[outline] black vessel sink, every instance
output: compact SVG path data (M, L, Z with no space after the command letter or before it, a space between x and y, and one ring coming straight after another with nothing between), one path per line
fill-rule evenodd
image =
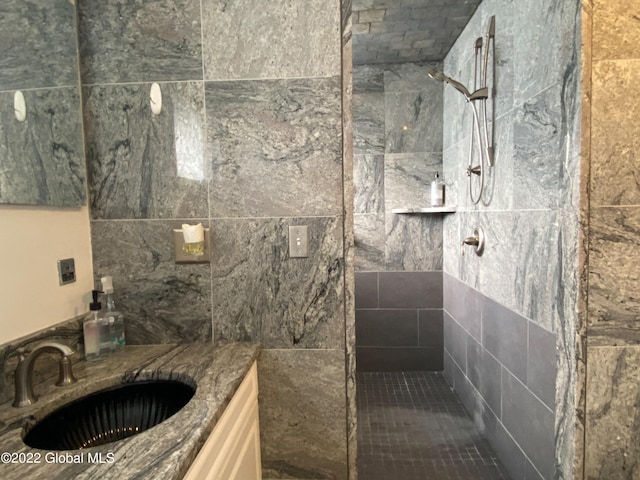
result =
M94 393L66 405L48 415L27 432L24 438L24 443L32 447L47 450L72 450L92 447L118 441L138 434L162 422L182 409L194 395L195 388L182 382L169 380L154 380L124 384Z

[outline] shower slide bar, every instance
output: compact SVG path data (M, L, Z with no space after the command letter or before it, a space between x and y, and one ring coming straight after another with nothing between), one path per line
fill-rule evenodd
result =
M450 85L463 95L472 110L472 130L470 139L468 165L466 171L469 181L469 193L471 200L474 205L478 203L483 195L485 180L485 172L488 167L493 167L495 162L494 136L495 104L495 16L490 16L489 24L484 43L482 37L478 37L474 43L474 68L473 91L469 90L460 82L436 70L431 70L427 73L431 78ZM474 175L479 177L480 185L478 194L474 197L473 188L473 181ZM480 158L478 165L473 165L474 152L476 142ZM488 85L489 59L491 55L491 86ZM490 100L491 121L489 123L487 101ZM475 107L478 102L479 108ZM480 124L482 119L482 128Z

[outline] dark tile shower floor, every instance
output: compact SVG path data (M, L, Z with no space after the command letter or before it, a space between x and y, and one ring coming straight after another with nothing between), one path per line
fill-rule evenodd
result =
M447 480L451 479L488 480L510 479L487 441L481 436L456 395L449 387L441 372L363 372L357 374L358 466L358 480Z

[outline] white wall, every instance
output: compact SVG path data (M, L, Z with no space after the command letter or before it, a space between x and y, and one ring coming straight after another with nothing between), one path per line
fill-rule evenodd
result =
M71 318L87 311L93 282L89 219L87 207L77 208L64 208L0 205L0 344L7 342ZM71 257L75 258L77 281L61 287L58 280L57 260Z

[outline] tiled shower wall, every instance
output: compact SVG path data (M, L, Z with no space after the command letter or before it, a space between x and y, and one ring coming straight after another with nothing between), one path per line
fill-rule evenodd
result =
M356 302L356 335L357 369L363 371L408 370L440 370L442 366L442 217L431 215L398 215L391 212L393 208L429 206L431 181L436 171L442 171L442 85L429 79L426 72L440 65L399 64L354 66L353 79L354 144Z
M579 0L551 0L519 2L508 0L484 0L445 60L444 72L471 88L473 76L473 46L476 38L485 35L491 14L496 16L495 59L496 88L495 127L496 165L488 171L483 199L477 206L469 200L466 170L472 112L459 92L447 85L444 96L444 171L449 183L449 200L458 206L456 214L444 218L444 302L445 374L491 442L513 478L573 478L575 428L576 348L579 242L579 166L580 150L579 107L580 4ZM475 226L484 228L486 244L483 256L475 256L469 248L465 256L460 256L460 241L473 233Z
M640 108L635 100L640 92L640 56L637 47L640 37L637 5L619 0L596 0L584 11L585 51L587 70L583 76L591 81L591 112L585 121L590 122L591 172L590 178L589 253L588 291L585 478L592 480L604 478L633 479L640 475L640 431L638 413L640 346L640 278L636 272L640 261L640 242L637 237L640 226L640 185L638 179L640 124Z
M340 1L309 0L303 7L287 0L264 3L179 0L108 2L90 0L79 3L81 59L95 277L113 274L117 300L127 319L127 340L132 343L260 341L264 347L260 360L260 408L264 478L347 478L342 153L341 132ZM211 228L212 264L176 265L173 260L172 229L184 223L202 223ZM289 225L309 225L310 258L288 258L288 229ZM163 94L162 114L152 115L149 105L150 82L160 82Z

